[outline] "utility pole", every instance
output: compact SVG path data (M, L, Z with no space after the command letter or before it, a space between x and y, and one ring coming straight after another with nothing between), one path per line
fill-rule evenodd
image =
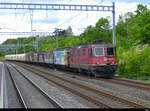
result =
M57 31L56 38L56 46L58 49L58 33Z
M17 55L19 52L20 45L19 40L19 36L18 34L17 43Z
M113 45L116 46L116 40L115 27L115 3L113 1L113 8L112 12L113 16Z
M18 54L17 47L16 45L16 54Z
M56 48L58 48L58 33L59 29L55 28L56 34Z
M35 38L37 38L36 42L37 46L36 44L37 51L38 53L39 49L39 43L38 45L39 35L37 35L37 37Z
M33 31L32 27L34 26L32 26L33 22L32 24L33 20L33 9L32 11L31 9L30 14L31 26L31 33Z
M24 55L26 51L25 47L26 49L26 46L24 45Z

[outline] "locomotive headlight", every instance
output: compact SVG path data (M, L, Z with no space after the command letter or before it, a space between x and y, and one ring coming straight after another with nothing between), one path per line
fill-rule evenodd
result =
M98 61L96 64L100 64Z
M114 64L114 61L111 63Z

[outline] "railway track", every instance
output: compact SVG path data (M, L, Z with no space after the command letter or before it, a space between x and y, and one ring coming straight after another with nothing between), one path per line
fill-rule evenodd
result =
M132 108L145 108L147 107L140 104L136 103L132 101L127 100L127 99L115 96L114 95L104 91L93 88L87 86L68 79L60 77L50 73L48 73L44 71L42 71L36 68L34 68L28 65L22 65L20 66L29 71L32 72L37 75L49 81L53 82L53 83L58 85L59 86L63 87L64 89L68 90L73 93L77 93L75 94L81 97L85 98L94 103L98 106L100 107L109 108L113 108L112 106L104 104L98 100L95 101L93 98L89 97L86 95L76 91L76 90L69 88L66 86L60 83L58 83L58 81L61 81L71 84L77 87L80 87L81 91L83 89L87 91L88 93L92 93L96 95L101 96L108 99L112 102L118 103L119 104L123 106L121 107ZM48 78L54 78L57 82L52 80ZM43 74L42 75L40 74L39 73L39 72ZM46 75L48 76L45 76Z
M86 76L79 73L69 72L69 74L74 75L80 76L88 79L103 80L101 81L109 82L122 85L130 87L139 89L147 91L150 91L150 83L145 83L131 80L123 79L118 77L114 77L111 79L112 78L108 79L98 78L92 77L88 77L86 74ZM60 69L61 72L68 73L67 71L61 70Z
M145 86L145 87L149 87L150 89L150 83L147 83L135 81L125 79L119 78L113 78L116 80L122 81L130 83L132 83Z
M11 74L9 69L7 65L5 65L9 75L10 75L10 77L14 86L19 99L21 108L26 108L27 110L27 106L21 93L16 82L13 77L12 74Z
M150 83L145 83L131 80L123 79L118 77L114 77L111 79L109 79L97 78L85 75L84 75L80 73L69 72L69 74L73 75L77 76L75 75L79 76L89 79L93 79L100 80L113 83L122 85L130 87L139 89L147 91L150 91ZM61 72L68 73L67 71L61 70L60 69Z
M63 106L62 106L51 97L47 94L38 86L30 79L27 77L21 72L17 69L15 67L9 64L11 67L13 67L13 69L15 69L27 82L28 80L28 83L32 85L39 93L39 96L41 96L45 98L46 98L46 100L50 103L50 107L48 108L63 108ZM20 99L20 104L22 107L23 108L31 108L33 107L29 105L29 102L28 104L25 97L20 90L19 86L18 88L19 84L18 85L14 77L13 76L12 72L10 70L7 65L9 65L7 64L6 63L6 67L11 78L13 82L13 84L15 88L18 95L19 101Z
M103 80L104 81L113 83L122 85L135 88L147 91L150 91L150 84L139 82L128 80L123 79L119 78L115 78L107 80L105 79L98 78L98 80Z
M80 92L70 88L60 83L59 82L52 79L52 80L47 78L47 77L44 76L39 74L32 70L29 71L45 79L46 80L55 84L58 86L59 86L65 89L66 90L67 90L74 94L79 96L80 97L85 98L83 99L87 100L92 103L101 108L113 108L110 106L105 104L90 97L81 93ZM26 70L28 70L27 67ZM22 67L24 68L23 65Z

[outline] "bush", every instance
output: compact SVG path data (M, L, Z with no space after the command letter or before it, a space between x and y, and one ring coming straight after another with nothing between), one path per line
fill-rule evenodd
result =
M146 47L136 46L138 47L134 47L125 52L121 53L120 53L124 49L120 48L119 47L117 51L121 54L118 57L119 61L118 59L118 64L119 66L117 72L119 75L130 78L137 77L145 77L150 76L150 47L146 46Z

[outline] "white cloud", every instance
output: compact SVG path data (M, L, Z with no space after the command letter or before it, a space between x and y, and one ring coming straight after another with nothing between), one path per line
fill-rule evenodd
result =
M87 26L92 25L94 26L97 21L102 17L105 17L110 16L111 19L110 19L112 22L112 13L110 12L86 12L68 11L33 11L33 29L35 29L38 31L51 31L53 32L55 28L60 28L65 29L69 26L71 26L72 27L75 34L78 34L82 32ZM0 11L0 15L2 13L0 16L0 28L5 28L1 30L0 31L14 31L10 29L13 29L17 31L29 31L31 30L30 19L30 11L26 10L27 11L18 11L13 10L5 14L4 12ZM123 2L117 2L115 3L116 7L116 22L118 21L119 15L123 15L128 12L134 12L136 9L138 3L136 2L129 3ZM69 3L75 4L91 4L102 3L97 0L93 1L85 0L75 0L77 1L72 0L64 0L66 1L58 0L52 0L51 3L68 3L70 1ZM1 43L8 38L10 38L10 36L8 36L4 35L6 36L1 36L0 40L0 44ZM26 0L26 2L31 2L29 1L35 2L35 0ZM48 0L44 3L50 3L49 0ZM11 38L14 38L16 36L11 36ZM111 5L111 1L110 3L107 5ZM56 23L52 23L53 20ZM38 0L39 2L40 4L40 0ZM24 1L25 3L25 0L21 0ZM103 5L105 3L104 1ZM150 5L147 6L150 7Z

